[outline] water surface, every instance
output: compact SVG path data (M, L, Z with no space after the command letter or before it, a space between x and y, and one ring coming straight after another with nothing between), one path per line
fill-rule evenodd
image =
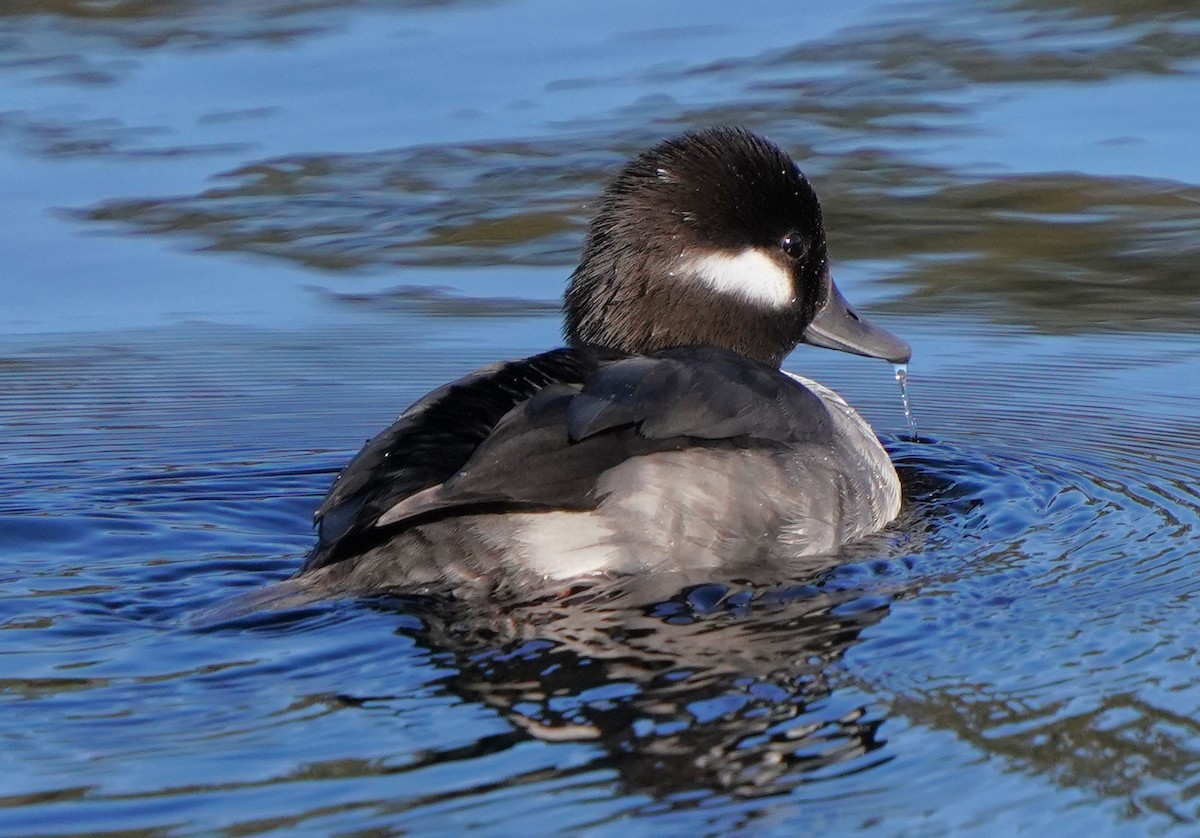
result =
M733 13L726 4L491 2L26 2L0 9L0 501L0 832L6 834L431 833L718 834L932 834L1193 834L1200 819L1200 673L1196 642L1200 375L1195 267L1200 249L1199 16L1190 4L1091 2L857 2L819 10L772 2ZM886 440L905 481L906 506L897 524L839 556L716 576L582 586L565 600L508 602L489 609L412 598L342 601L212 623L195 616L292 572L311 542L310 515L341 464L415 397L486 362L538 352L559 342L557 302L599 187L624 158L668 133L730 121L764 132L794 154L822 196L838 282L855 304L913 343L909 385L922 437L913 442L887 365L801 347L786 366L834 386L865 413Z

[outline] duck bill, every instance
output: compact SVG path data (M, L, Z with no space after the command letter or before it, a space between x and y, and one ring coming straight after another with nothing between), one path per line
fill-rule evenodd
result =
M815 346L881 359L898 364L907 363L911 357L911 348L906 342L888 331L863 319L843 297L836 285L830 282L830 294L825 304L818 312L803 334L802 342Z

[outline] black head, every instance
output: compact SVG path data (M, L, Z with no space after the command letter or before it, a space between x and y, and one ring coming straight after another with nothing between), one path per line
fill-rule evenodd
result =
M664 141L627 164L608 187L589 230L581 261L565 294L566 336L570 343L601 345L635 354L679 345L715 345L776 365L829 310L845 304L831 282L820 205L812 187L788 156L775 145L740 128L718 127ZM846 340L834 347L836 329L826 328L814 343L895 360L909 351L902 341L871 327L847 309L853 322L889 338L877 346L862 340Z

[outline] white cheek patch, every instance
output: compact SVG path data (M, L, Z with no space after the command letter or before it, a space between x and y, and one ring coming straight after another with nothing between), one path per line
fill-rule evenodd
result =
M760 250L751 248L733 255L717 252L713 252L695 256L685 256L681 266L683 273L690 273L713 290L741 298L751 303L774 308L785 308L794 302L793 280L789 272L775 260Z

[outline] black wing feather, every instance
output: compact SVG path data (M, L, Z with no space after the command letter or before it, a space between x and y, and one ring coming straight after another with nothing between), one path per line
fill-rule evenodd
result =
M746 447L787 447L831 438L830 416L819 398L773 367L727 351L706 347L680 347L645 356L626 356L597 349L561 349L521 361L485 368L426 396L361 451L337 480L317 514L321 536L302 573L347 558L381 542L412 519L450 510L482 507L588 509L601 502L594 492L599 475L634 456L692 446L736 443Z
M458 471L504 415L551 383L583 384L603 360L617 356L597 349L559 349L522 360L491 365L436 390L414 403L395 423L368 442L339 475L314 517L318 527L318 542L301 571L306 572L356 554L383 537L372 530L380 515L405 497L445 481Z
M820 399L775 369L724 351L692 347L615 360L601 365L582 387L550 385L504 416L459 471L436 489L412 498L386 514L389 525L452 510L492 508L591 509L604 499L596 493L601 474L625 461L644 454L690 447L735 444L743 448L784 448L830 438L829 414Z

